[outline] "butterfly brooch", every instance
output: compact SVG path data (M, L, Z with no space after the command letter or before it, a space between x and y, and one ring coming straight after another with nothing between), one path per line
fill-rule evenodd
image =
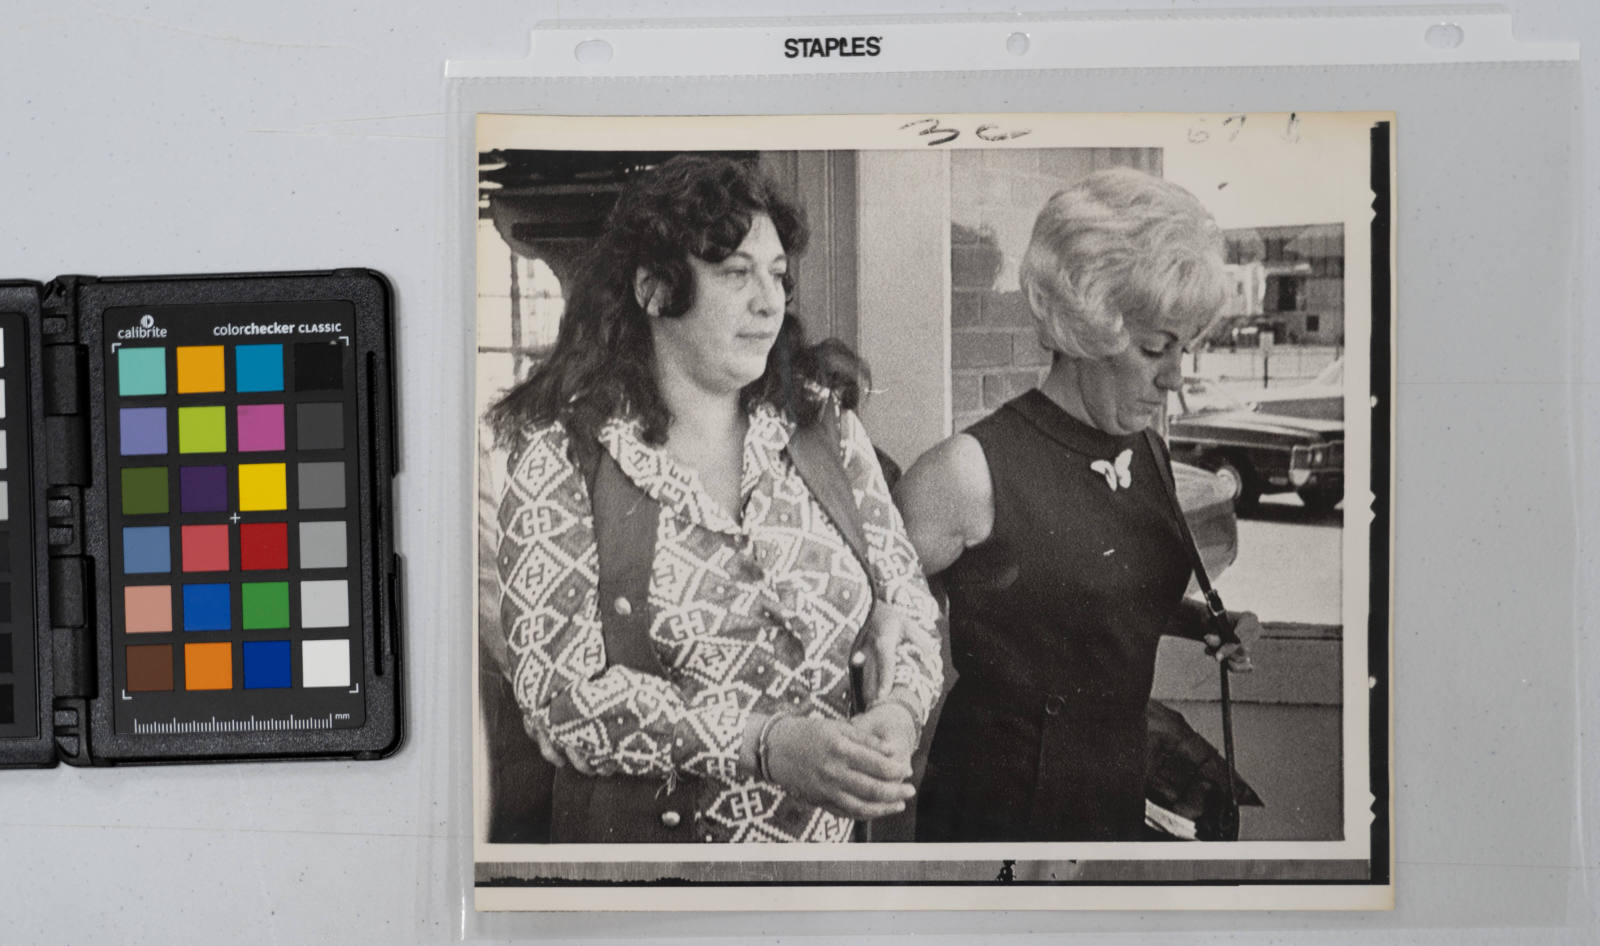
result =
M1120 488L1125 488L1131 486L1131 469L1132 449L1124 449L1117 456L1114 461L1100 460L1094 460L1089 465L1091 470L1100 474L1104 477L1107 485L1113 492Z

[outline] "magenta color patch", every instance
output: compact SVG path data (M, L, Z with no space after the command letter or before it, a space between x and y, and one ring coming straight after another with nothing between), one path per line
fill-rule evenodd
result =
M283 451L285 447L284 418L284 406L280 403L238 405L237 412L238 448L242 452Z

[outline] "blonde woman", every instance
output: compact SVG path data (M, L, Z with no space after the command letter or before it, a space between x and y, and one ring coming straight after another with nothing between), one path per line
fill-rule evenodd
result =
M1146 718L1158 640L1163 633L1206 639L1205 609L1184 597L1190 564L1164 477L1171 473L1164 447L1144 434L1182 380L1181 355L1213 321L1224 299L1223 238L1199 200L1180 187L1136 170L1101 171L1051 199L1039 216L1019 275L1043 344L1054 356L1044 383L919 458L896 489L911 538L929 574L941 574L949 599L952 658L958 673L933 741L918 808L919 841L1047 840L1137 841L1143 824ZM1210 637L1208 644L1233 666L1245 666L1243 650ZM1247 640L1256 624L1253 614L1233 615Z

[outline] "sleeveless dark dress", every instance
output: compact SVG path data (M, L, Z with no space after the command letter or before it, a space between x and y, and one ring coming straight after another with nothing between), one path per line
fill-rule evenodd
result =
M1088 427L1034 389L967 429L983 448L993 485L994 523L991 538L967 551L941 576L949 593L952 658L959 677L946 702L931 748L918 805L918 841L1048 840L1120 841L1140 839L1144 807L1146 713L1159 637L1175 624L1189 576L1188 558L1154 457L1143 434L1119 438ZM1130 485L1113 490L1090 462L1113 459L1124 449L1132 450Z

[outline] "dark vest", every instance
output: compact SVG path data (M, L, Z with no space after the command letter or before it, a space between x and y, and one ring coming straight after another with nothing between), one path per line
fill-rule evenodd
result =
M625 667L664 678L669 677L648 635L653 618L648 592L661 507L625 475L603 448L589 477L598 560L597 596L608 665ZM680 776L671 782L658 777L585 776L568 766L556 770L553 792L551 840L556 843L694 843L694 816L701 787L697 778ZM825 408L817 422L795 430L786 450L801 477L872 579L865 536L851 488L839 459L840 435L836 414ZM858 676L852 675L853 711L862 705ZM869 616L862 633L874 624ZM862 650L862 640L858 638L854 650Z

